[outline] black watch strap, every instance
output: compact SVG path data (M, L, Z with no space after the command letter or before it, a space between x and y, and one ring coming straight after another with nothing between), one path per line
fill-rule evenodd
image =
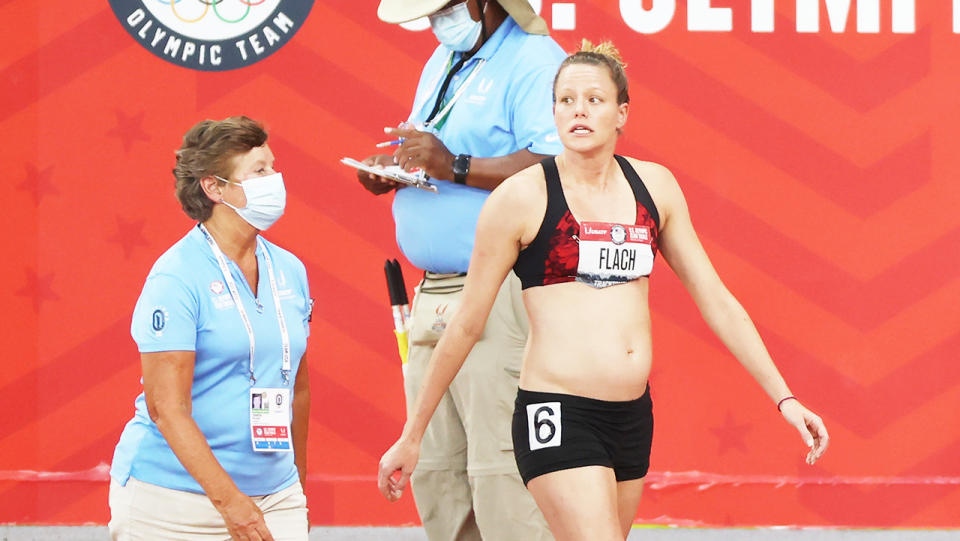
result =
M454 182L458 184L466 184L466 180L469 172L471 156L467 154L459 154L454 159L453 164Z

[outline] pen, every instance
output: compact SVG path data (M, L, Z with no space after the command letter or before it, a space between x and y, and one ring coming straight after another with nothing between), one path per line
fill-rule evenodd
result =
M401 138L400 139L389 141L378 143L375 145L377 148L381 148L391 146L398 145L403 143L405 139Z

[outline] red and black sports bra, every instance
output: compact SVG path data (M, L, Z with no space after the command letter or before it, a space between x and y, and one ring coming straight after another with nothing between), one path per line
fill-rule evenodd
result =
M657 249L659 228L659 214L646 187L626 158L614 155L631 187L637 204L635 224L620 224L601 222L577 222L570 211L564 195L556 163L553 157L541 161L545 177L547 196L547 206L543 221L534 240L520 252L514 268L524 288L576 281L598 288L625 283L650 275Z

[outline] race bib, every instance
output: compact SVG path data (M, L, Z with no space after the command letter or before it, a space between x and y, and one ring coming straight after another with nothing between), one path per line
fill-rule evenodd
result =
M526 405L528 425L529 447L531 451L549 447L557 447L561 445L562 435L561 402L546 402L542 403L530 404Z
M576 280L598 288L624 283L651 274L654 257L650 227L645 226L616 224L599 222L583 222L579 236L579 260Z
M292 452L290 424L290 390L283 388L250 388L250 420L252 444L254 452Z

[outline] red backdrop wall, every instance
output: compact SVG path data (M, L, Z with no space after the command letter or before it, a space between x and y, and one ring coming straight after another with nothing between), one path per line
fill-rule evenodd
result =
M688 296L665 266L653 276L656 429L650 481L637 521L681 524L960 527L960 309L960 234L958 52L951 1L922 2L911 31L894 33L910 20L891 12L913 2L882 0L879 33L858 33L856 5L843 25L821 5L819 32L797 32L798 8L809 0L776 1L773 32L754 32L750 3L715 0L711 6L731 9L733 31L690 31L685 1L661 31L640 33L627 22L641 10L674 2L579 0L573 30L554 29L554 36L568 51L582 37L613 39L628 61L633 109L618 151L668 165L684 188L701 238L726 283L750 311L793 390L825 417L834 442L815 468L803 464L804 447L764 395L704 325ZM404 417L400 373L382 269L385 258L401 256L394 242L389 196L374 197L363 191L339 158L371 155L384 127L406 118L420 68L436 43L430 32L413 32L377 21L376 2L318 1L290 43L257 64L221 73L192 71L155 57L128 34L107 3L0 0L4 39L0 52L0 115L5 262L0 268L5 303L0 328L5 353L0 372L0 522L65 524L107 522L107 463L141 385L138 354L128 332L132 307L152 262L191 226L172 195L173 152L185 130L197 120L243 114L264 120L289 191L288 213L266 236L297 253L306 264L317 304L308 355L315 398L311 418L308 492L313 523L335 525L417 523L412 499L389 505L375 491L376 460L398 433ZM555 3L543 0L542 13L552 25ZM404 261L411 288L418 273Z

